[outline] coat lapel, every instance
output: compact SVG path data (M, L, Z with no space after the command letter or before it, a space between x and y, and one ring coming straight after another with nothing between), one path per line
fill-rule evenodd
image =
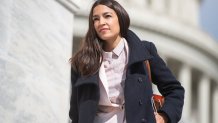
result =
M105 71L104 65L103 61L99 71L99 76L101 83L102 83L105 90L107 94L109 93L108 84L108 83Z
M100 96L99 105L106 105L110 106L112 105L109 98L109 87L106 74L105 72L104 63L102 63L102 64L99 71L99 76L100 80L99 84L100 88Z

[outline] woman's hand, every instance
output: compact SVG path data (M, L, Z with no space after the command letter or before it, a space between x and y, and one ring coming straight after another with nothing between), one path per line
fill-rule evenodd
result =
M156 123L167 123L168 120L166 116L164 115L166 114L160 113L156 113L155 111L154 115L155 114Z

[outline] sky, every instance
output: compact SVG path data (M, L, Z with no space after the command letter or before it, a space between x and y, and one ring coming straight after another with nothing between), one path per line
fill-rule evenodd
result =
M200 24L204 31L205 31L218 42L218 0L202 0L202 4L200 8Z

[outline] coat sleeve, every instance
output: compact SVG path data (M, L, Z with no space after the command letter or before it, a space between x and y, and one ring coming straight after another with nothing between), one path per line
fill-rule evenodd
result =
M72 122L73 123L78 123L78 106L77 102L78 104L77 97L77 90L74 85L77 79L77 74L71 67L71 94L70 103L70 107L69 116Z
M165 101L163 107L157 112L161 113L159 112L166 114L169 120L169 123L177 123L181 118L184 101L184 89L181 85L180 83L174 76L170 70L166 65L162 59L160 57L157 52L157 50L154 44L150 42L149 48L150 52L153 57L150 61L151 71L151 72L153 83L157 85L158 89L163 96L165 97Z

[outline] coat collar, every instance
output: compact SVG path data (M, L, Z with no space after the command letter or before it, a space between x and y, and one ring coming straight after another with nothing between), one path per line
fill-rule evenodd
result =
M148 59L152 58L152 57L147 49L145 45L139 38L135 33L130 30L128 30L127 35L126 37L125 37L128 43L129 49L129 62L128 64L130 65L137 62L144 61Z

